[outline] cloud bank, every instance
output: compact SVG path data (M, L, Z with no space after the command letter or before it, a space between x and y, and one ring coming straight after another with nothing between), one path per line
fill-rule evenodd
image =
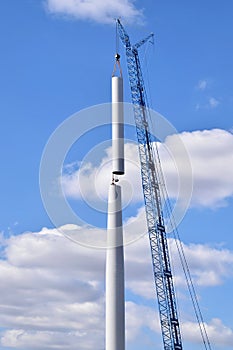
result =
M13 236L4 242L5 248L1 255L0 266L1 299L0 308L0 324L2 328L0 334L0 345L3 350L9 348L29 350L34 349L44 350L57 349L63 349L90 350L94 348L100 350L104 347L104 319L105 297L104 290L105 250L89 249L73 243L60 234L57 229L45 229L36 233L29 232L18 236ZM135 243L125 247L126 288L128 297L126 303L126 319L127 345L134 347L140 342L145 346L145 342L150 341L154 349L154 342L161 341L160 328L157 314L154 308L156 304L153 280L151 269L151 261L148 237L144 236ZM233 252L225 249L219 249L194 244L188 246L184 245L185 250L189 257L190 270L194 272L196 285L215 286L232 277ZM216 317L206 324L210 338L219 346L233 346L233 330L224 325L223 321ZM181 319L185 340L192 343L199 343L200 339L195 322L181 310ZM177 266L177 285L178 291L183 289L182 277ZM77 227L77 231L89 229L84 227ZM140 221L140 215L134 219L138 228L137 220ZM219 326L222 332L219 337ZM203 284L203 276L207 280ZM186 308L185 301L182 308ZM209 276L215 276L212 280ZM71 229L75 230L72 224Z
M170 198L177 198L179 190L179 183L180 179L188 182L188 177L193 176L193 191L191 201L191 206L214 208L227 205L227 200L233 196L233 133L219 129L213 129L211 130L185 132L167 137L164 144L159 144L159 152L167 189L169 194ZM107 195L107 188L106 183L110 182L109 174L111 173L111 150L109 147L103 155L101 163L95 166L90 162L85 162L77 168L68 166L68 172L64 168L64 173L61 180L64 191L67 197L71 198L82 199L90 203L94 203L102 200L106 201ZM124 202L128 203L129 201L138 202L142 201L142 196L139 159L138 156L137 145L132 143L125 146L126 171L126 175L122 177L121 183ZM188 153L192 168L193 175L187 171L186 163L183 158L183 154L176 146L178 137L181 140ZM180 173L177 172L177 164L179 164L179 169Z
M141 21L143 17L142 10L136 8L133 0L121 0L117 1L109 0L91 0L87 1L79 0L46 0L45 3L47 10L52 14L56 14L70 17L74 18L78 20L90 20L99 23L113 23L115 18L122 18L129 23L134 21L139 22Z

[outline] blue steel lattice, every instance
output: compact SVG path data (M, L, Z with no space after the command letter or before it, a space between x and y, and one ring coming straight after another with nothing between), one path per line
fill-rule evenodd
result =
M177 311L175 294L171 269L167 240L164 223L158 178L155 166L156 160L152 148L152 139L149 128L148 117L148 112L143 78L137 49L146 42L153 37L153 33L133 46L131 46L129 37L118 18L117 25L119 36L126 49L126 53L128 72L133 105L134 107L134 113L138 142L139 154L141 166L141 174L149 238L151 250L153 271L158 302L161 328L164 347L164 350L182 350L182 343Z

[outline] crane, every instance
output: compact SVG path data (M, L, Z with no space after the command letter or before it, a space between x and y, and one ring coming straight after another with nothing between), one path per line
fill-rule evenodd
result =
M148 109L143 78L137 49L149 40L153 38L153 33L133 46L131 45L129 37L119 19L116 22L119 36L126 49L127 64L136 128L138 141L139 155L141 166L141 174L146 214L148 232L150 244L154 277L155 284L158 302L161 328L164 347L164 350L182 350L182 342L177 310L176 301L167 240L163 214L160 189L157 171L155 166L156 162L153 150L153 142L149 126Z
M126 50L127 63L131 94L138 142L139 155L141 166L141 174L147 224L150 245L155 286L158 301L160 321L164 350L182 350L183 348L177 309L168 245L164 217L162 207L160 181L163 177L158 152L153 152L153 139L150 127L150 115L146 95L142 72L138 53L138 49L149 40L153 39L153 33L132 46L128 35L119 19L116 19L116 30ZM206 350L212 350L208 336L196 293L183 247L176 227L173 222L173 229L176 240L175 240L186 282L193 306L201 335L203 344ZM120 58L118 51L115 57L118 62Z

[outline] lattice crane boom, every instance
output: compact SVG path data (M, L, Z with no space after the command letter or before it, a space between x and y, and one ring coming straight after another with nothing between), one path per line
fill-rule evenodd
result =
M179 323L178 319L175 295L169 253L163 215L158 177L157 171L155 166L156 160L153 151L152 139L149 126L148 109L143 78L138 53L138 48L149 40L153 38L153 33L136 44L132 46L129 37L119 19L116 20L117 28L119 36L126 49L126 53L128 72L136 127L141 168L141 174L149 238L151 250L152 262L156 290L158 301L160 319L164 350L182 350L182 343Z

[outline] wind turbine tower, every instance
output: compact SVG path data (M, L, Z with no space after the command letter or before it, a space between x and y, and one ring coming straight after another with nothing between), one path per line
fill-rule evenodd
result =
M125 350L125 308L124 285L124 260L123 239L122 216L121 188L116 177L124 174L124 126L123 103L123 79L120 64L120 57L117 53L114 59L116 59L112 76L112 181L109 188L108 201L108 213L107 236L106 271L106 323L105 350ZM116 73L118 70L118 76Z

